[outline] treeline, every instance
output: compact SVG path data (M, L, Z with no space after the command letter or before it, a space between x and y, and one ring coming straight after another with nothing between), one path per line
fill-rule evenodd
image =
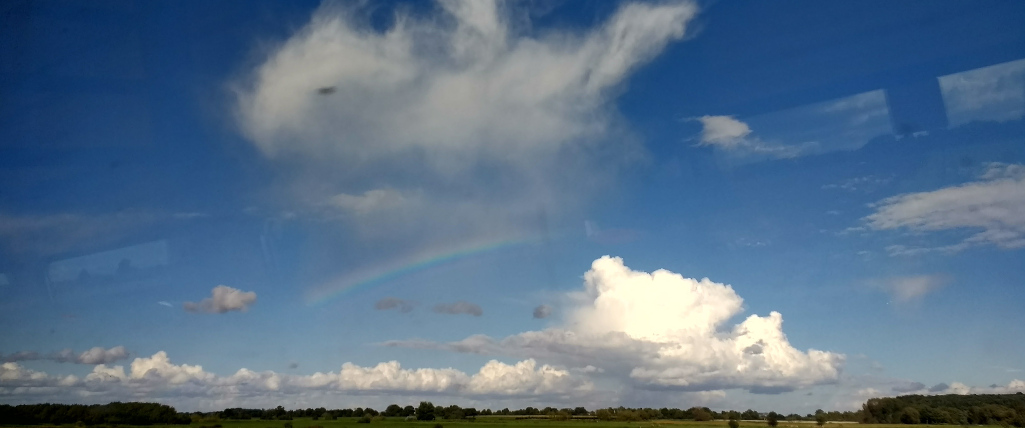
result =
M287 410L280 406L272 409L254 409L230 408L219 412L197 413L193 414L194 419L201 422L213 422L220 419L245 420L252 419L275 420L290 420L303 417L331 420L339 418L350 418L399 417L421 420L450 419L463 419L494 415L505 416L542 417L559 420L575 418L589 418L612 421L639 421L661 419L709 421L718 419L755 420L767 420L770 415L778 420L797 421L841 421L858 422L862 420L861 412L826 412L819 410L814 414L801 415L797 414L779 415L774 412L761 413L754 410L738 411L730 410L718 412L705 407L693 407L688 409L670 408L629 408L623 407L589 410L583 407L568 408L546 407L529 407L513 410L506 408L500 410L480 409L455 405L444 406L425 401L416 406L392 404L380 411L370 408L334 409L314 408Z
M888 398L872 398L863 405L863 423L941 424L976 425L995 425L1025 427L1025 394L1019 392L1015 394L959 395L943 395L933 396L911 395Z
M120 425L187 424L192 421L188 414L180 414L172 407L156 403L123 402L114 402L104 405L33 404L25 405L0 405L0 421L6 424L25 425L48 424L71 424L80 422L87 425L105 424Z

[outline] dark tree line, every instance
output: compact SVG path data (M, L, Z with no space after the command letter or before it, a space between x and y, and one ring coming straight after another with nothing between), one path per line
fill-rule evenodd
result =
M449 419L456 420L494 415L555 419L588 418L611 421L640 421L656 419L672 419L706 421L715 419L742 420L764 420L772 427L780 421L816 421L821 426L827 421L841 421L869 423L939 424L962 425L995 425L1025 427L1025 393L998 395L952 395L930 396L912 395L889 398L872 398L857 412L818 411L804 416L796 414L783 415L775 412L762 413L750 409L743 411L729 410L718 412L705 407L677 408L606 408L590 411L585 408L528 407L516 410L506 408L499 410L466 408L455 405L443 406L424 401L417 406L392 404L381 411L370 408L339 409L313 408L287 410L281 406L269 409L228 408L218 412L179 413L172 407L155 403L115 402L104 405L70 405L62 404L0 405L0 423L24 425L81 423L87 425L106 424L115 425L189 424L220 420L243 420L247 419L286 420L303 417L316 419L359 418L368 422L375 417L400 417L421 420Z
M33 404L12 406L8 405L0 405L0 420L7 424L29 425L44 424L71 424L80 422L87 425L108 424L141 425L166 424L188 424L192 421L189 415L179 413L172 407L156 403L113 402L104 405Z
M863 405L863 423L941 424L978 425L995 425L1025 427L1025 395L1020 392L1016 394L958 395L943 395L933 396L911 395L888 398L872 398Z

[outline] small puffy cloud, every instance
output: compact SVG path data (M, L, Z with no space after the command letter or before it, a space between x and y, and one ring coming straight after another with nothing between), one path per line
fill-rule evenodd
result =
M9 362L40 360L47 360L62 363L85 364L91 365L112 363L129 357L129 353L124 346L117 346L109 349L99 347L95 347L80 353L77 353L70 349L66 349L48 354L43 354L32 351L23 351L4 356L0 356L0 361Z
M934 393L948 390L951 387L945 383L940 383L928 388L928 392Z
M136 358L129 367L98 365L84 379L73 376L55 376L27 369L13 362L3 363L0 367L0 391L7 399L28 401L48 397L59 397L64 401L76 402L91 394L102 394L113 399L131 400L160 398L173 400L192 397L222 400L238 405L245 405L246 400L258 397L308 399L311 395L338 394L410 394L431 393L454 397L552 397L590 392L594 385L569 371L527 360L511 364L491 360L476 373L470 374L451 368L439 369L428 368L406 369L394 360L367 367L344 362L339 371L306 375L281 374L271 371L257 372L243 368L231 375L223 376L205 371L200 365L173 364L166 353L162 351L150 357Z
M173 306L170 302L164 301L158 301L157 304L168 307L173 307Z
M184 309L189 312L215 313L222 314L231 311L238 311L245 312L251 305L255 303L257 296L255 292L247 292L231 287L223 285L218 285L212 289L212 296L197 302L184 302Z
M698 118L703 126L701 137L701 145L716 145L725 148L733 148L740 144L751 132L750 127L745 123L738 120L731 116L710 116L706 115Z
M880 289L890 294L896 302L907 302L917 300L949 283L950 279L944 275L917 275L915 276L902 276L873 281L872 285L876 288Z
M837 382L844 359L843 355L811 349L804 353L792 347L782 331L782 315L774 311L765 317L752 315L730 329L724 324L742 311L743 301L730 286L705 279L691 279L662 269L651 273L630 270L621 259L605 256L595 261L585 275L584 289L566 296L573 303L565 311L565 325L541 331L529 331L498 340L482 335L472 336L457 342L438 343L421 340L384 342L385 346L442 349L458 352L536 358L576 367L593 364L604 368L606 373L640 389L691 391L713 391L732 388L742 388L761 393L775 393L812 385Z
M443 314L453 314L451 315L466 314L478 317L483 316L483 310L479 305L461 300L450 304L438 304L433 307L433 312Z
M877 210L863 219L869 228L876 230L894 230L901 229L923 233L957 229L979 230L974 234L958 243L936 247L910 247L895 245L886 248L891 255L913 255L936 251L955 252L981 245L995 245L1001 248L1010 249L1025 247L1025 165L992 163L977 181L926 192L904 194L884 199L872 205Z
M771 158L791 158L800 155L803 149L801 146L791 146L768 143L752 134L751 128L745 123L731 116L711 116L707 115L696 118L702 123L702 129L699 146L710 146L715 147L725 152L738 156L767 156Z
M538 319L542 319L546 318L551 315L553 311L552 307L548 305L543 304L534 308L533 313L533 318Z
M413 306L412 303L402 299L391 297L386 297L375 302L374 308L377 310L387 310L396 309L403 313L407 313L413 310Z

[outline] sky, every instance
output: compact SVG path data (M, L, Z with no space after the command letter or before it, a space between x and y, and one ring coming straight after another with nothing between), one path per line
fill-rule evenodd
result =
M26 2L3 5L0 49L0 403L158 401L188 411L233 407L346 408L430 402L484 408L607 406L775 410L786 413L857 409L871 396L1025 392L1025 26L1025 4L1014 2L572 2L550 1L325 2L261 0L206 2Z

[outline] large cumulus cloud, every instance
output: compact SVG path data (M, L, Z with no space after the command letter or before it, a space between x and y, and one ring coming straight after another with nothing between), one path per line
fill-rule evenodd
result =
M729 286L706 279L696 280L663 269L650 273L631 270L618 258L605 256L595 261L585 275L584 289L569 296L572 303L563 326L542 331L525 332L499 340L480 335L451 343L440 343L418 340L385 342L391 346L444 349L461 352L532 357L572 365L593 364L639 388L695 391L743 388L753 392L770 393L837 381L845 358L840 354L811 349L803 352L791 346L782 329L782 315L775 311L765 316L752 315L723 332L727 322L742 312L743 299Z

